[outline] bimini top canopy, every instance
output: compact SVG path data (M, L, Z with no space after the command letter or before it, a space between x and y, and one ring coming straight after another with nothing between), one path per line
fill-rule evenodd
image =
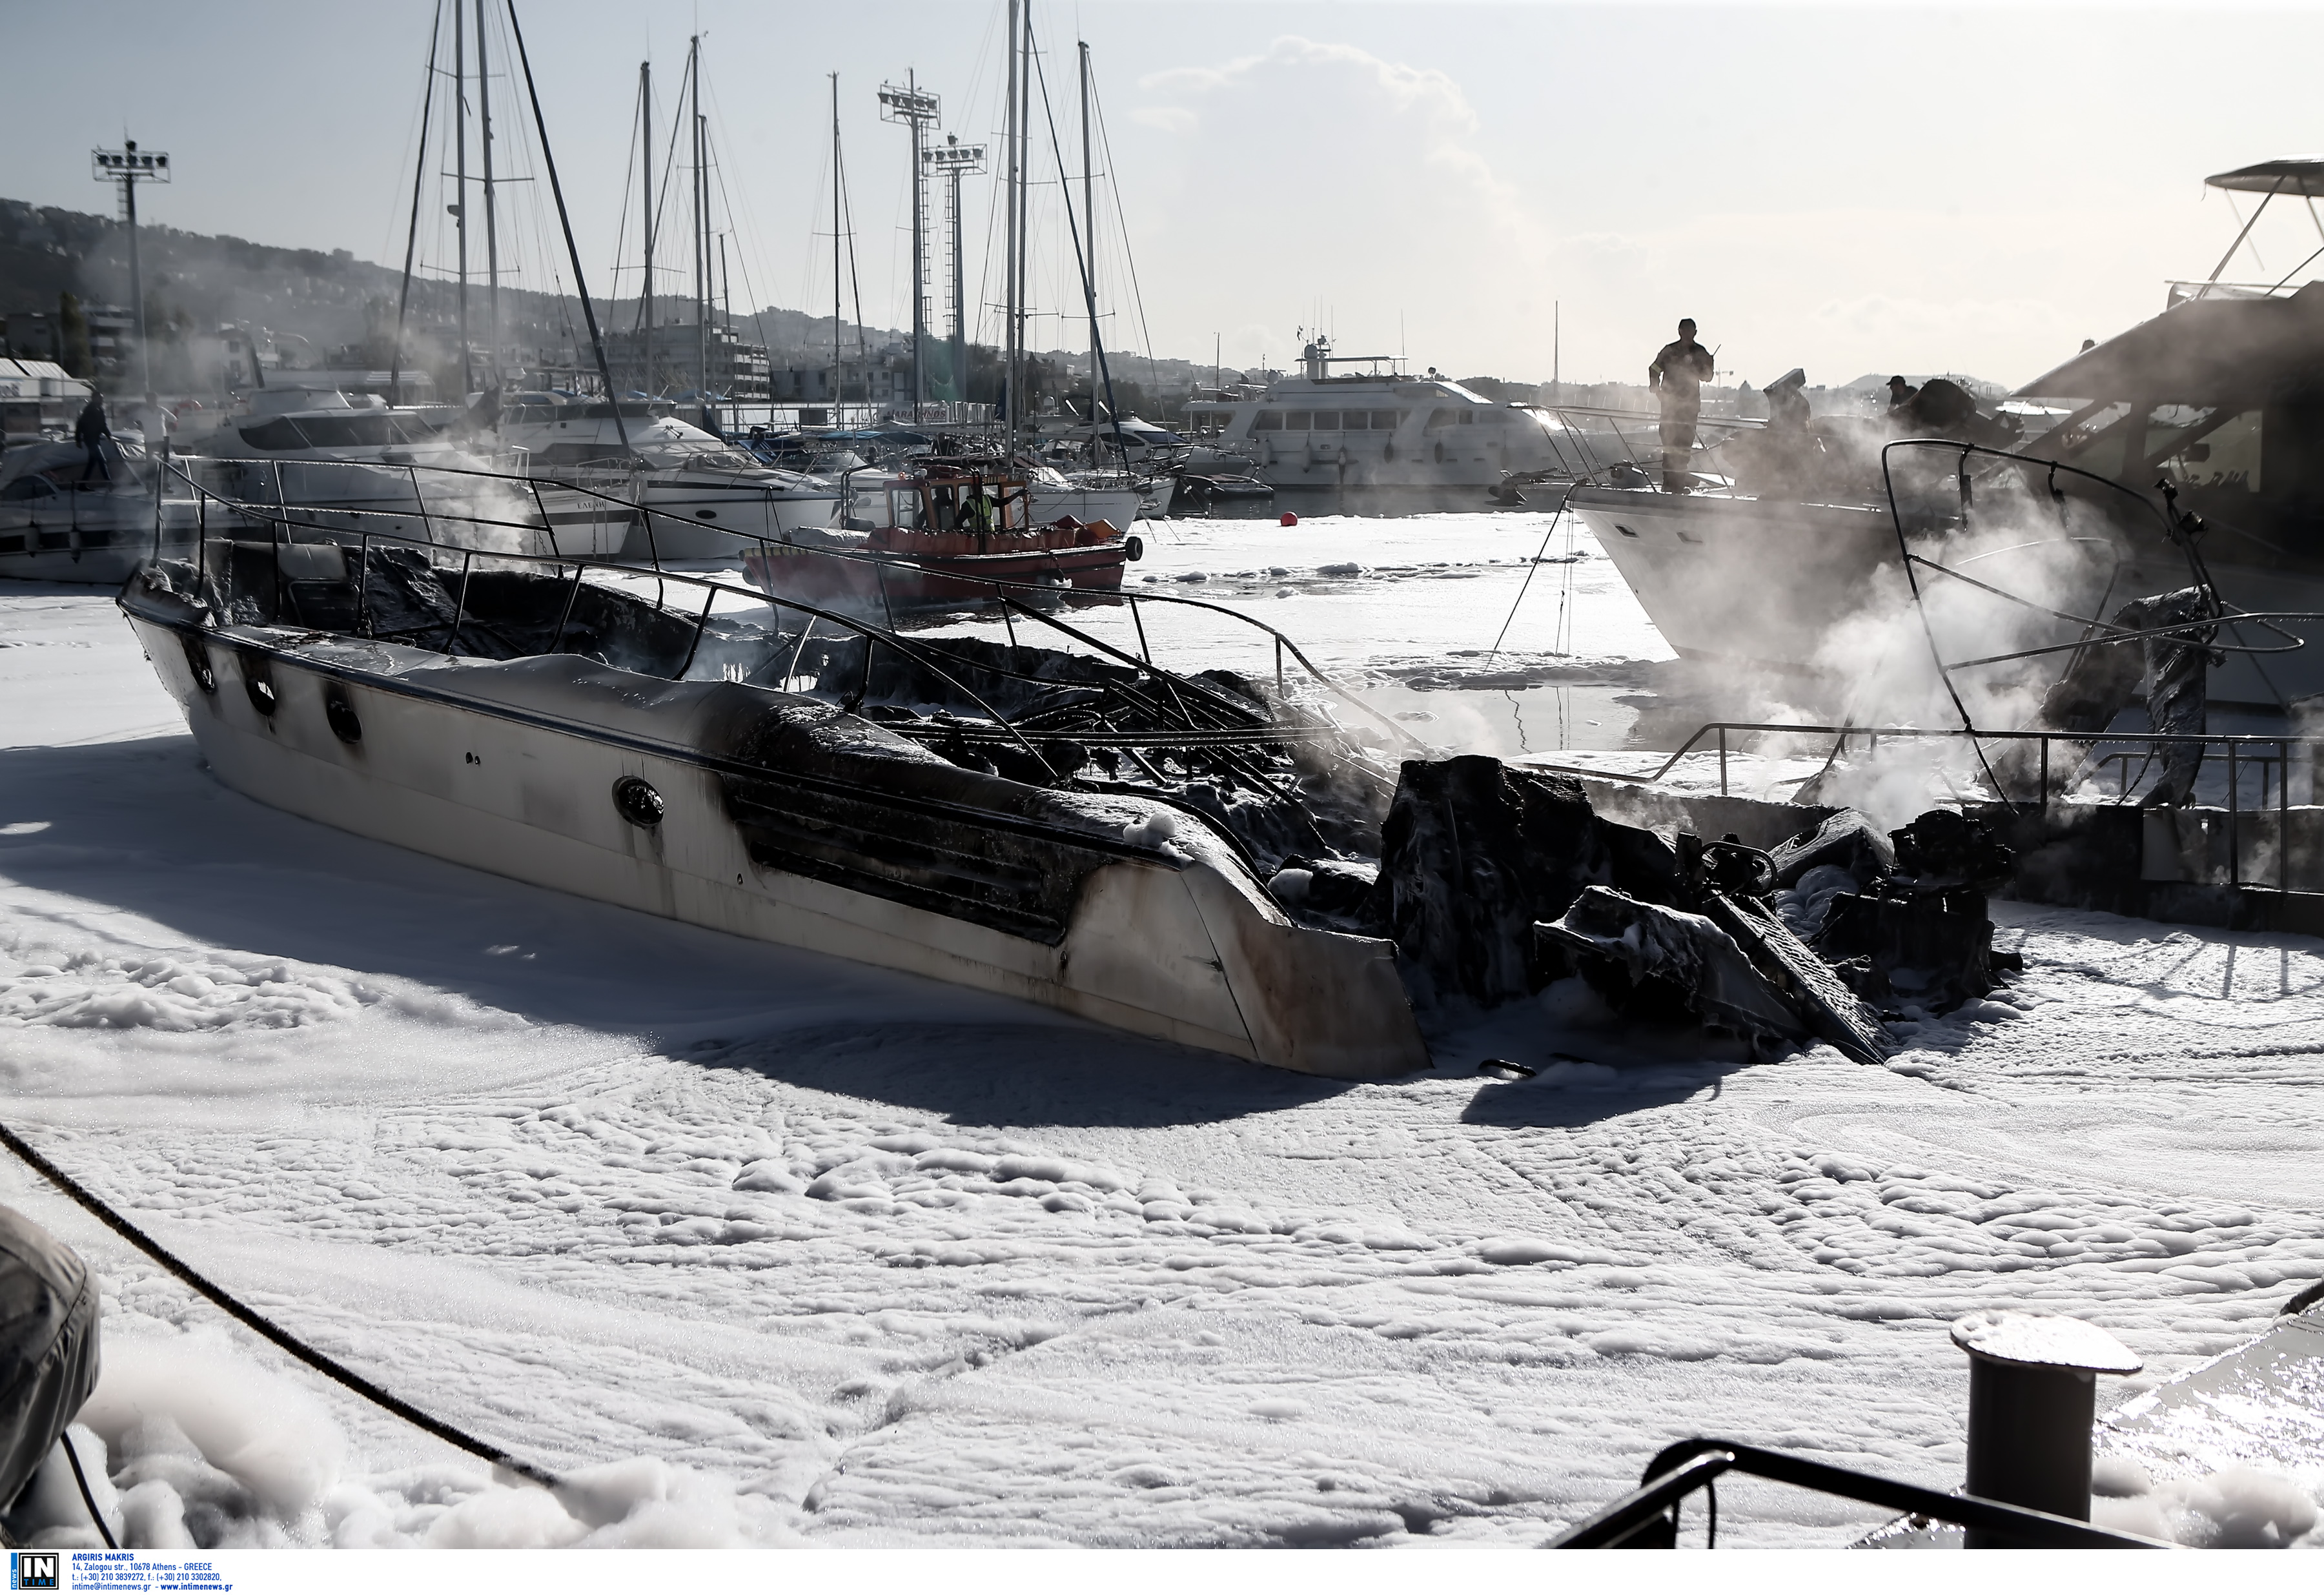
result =
M2291 400L2324 394L2324 281L2286 297L2262 299L2213 299L2188 301L2080 354L2018 390L2015 397L2081 401L2144 400L2157 402L2207 403Z
M2268 194L2282 193L2310 198L2324 198L2324 155L2292 156L2263 162L2206 178L2206 186L2227 190Z

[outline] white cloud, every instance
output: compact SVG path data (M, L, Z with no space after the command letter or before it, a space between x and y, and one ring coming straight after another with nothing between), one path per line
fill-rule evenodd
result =
M1135 217L1157 200L1174 237L1202 239L1210 217L1262 218L1256 236L1227 239L1232 271L1192 269L1165 314L1178 323L1162 341L1189 347L1206 341L1200 329L1248 323L1256 309L1274 329L1229 354L1230 360L1286 359L1297 326L1337 327L1342 346L1388 347L1407 324L1420 361L1452 365L1487 352L1547 304L1543 278L1552 241L1535 208L1480 147L1480 119L1452 76L1386 60L1351 45L1285 35L1261 51L1213 66L1161 71L1140 80L1139 122L1179 134L1160 193L1124 196Z

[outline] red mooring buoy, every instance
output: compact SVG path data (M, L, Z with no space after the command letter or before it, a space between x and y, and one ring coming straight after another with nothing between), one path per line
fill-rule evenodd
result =
M1286 512L1280 515L1279 525L1286 527L1293 527L1298 525L1298 517L1295 512Z

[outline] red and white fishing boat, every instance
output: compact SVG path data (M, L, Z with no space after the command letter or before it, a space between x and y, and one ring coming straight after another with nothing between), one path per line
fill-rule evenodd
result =
M1024 474L997 461L937 458L916 474L884 484L885 514L870 528L807 531L779 541L761 541L744 554L743 566L752 583L777 598L788 597L823 607L872 611L934 607L991 597L997 581L1098 593L1119 592L1126 562L1142 556L1141 540L1104 521L1084 522L1067 517L1036 524Z

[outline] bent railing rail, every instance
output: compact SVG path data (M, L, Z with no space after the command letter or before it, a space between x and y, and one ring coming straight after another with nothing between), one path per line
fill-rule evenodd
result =
M2014 1547L2080 1549L2170 1549L2167 1543L2098 1527L2090 1523L1978 1497L1947 1493L1723 1439L1695 1438L1667 1447L1646 1467L1641 1486L1559 1535L1545 1549L1674 1548L1679 1526L1679 1508L1684 1498L1701 1490L1708 1496L1707 1544L1715 1544L1717 1534L1715 1480L1729 1472L1741 1473L1981 1533Z
M2135 803L2127 761L2143 756L2151 761L2165 746L2199 747L2206 759L2220 749L2228 781L2225 817L2231 885L2257 884L2242 880L2238 815L2274 809L2278 828L2276 890L2289 890L2291 779L2297 752L2313 760L2319 742L2307 736L2263 733L2077 733L1716 721L1701 725L1652 772L1642 774L1591 770L1582 773L1642 785L1661 782L1711 738L1718 758L1718 795L1731 797L1729 734L1831 736L1836 739L1822 768L1832 769L1854 739L1862 739L1869 754L1885 740L1946 742L1978 748L1987 742L2035 744L2034 794L2028 799L1997 789L1996 799L2014 808L2045 809L2052 791L2052 744L2080 751L2066 779L2121 761L2116 806ZM2258 803L2251 809L2243 808L2244 768L2253 763L2261 770ZM2099 753L2099 744L2122 746L2120 751ZM1788 784L1804 785L1812 776Z
M299 546L294 531L321 534L356 567L358 593L364 592L375 546L423 551L430 564L470 571L478 559L547 571L572 582L575 598L590 573L652 583L656 614L672 613L668 589L672 585L701 593L701 603L677 613L694 631L675 679L692 668L721 594L805 617L794 660L816 628L826 625L866 639L866 676L872 649L883 646L945 681L991 717L995 731L977 739L1010 741L1046 763L1035 740L966 686L961 675L981 671L1026 682L1041 679L1015 668L1013 643L1008 660L962 658L936 639L906 637L890 627L774 591L742 586L706 573L597 558L498 551L387 530L346 530L372 521L410 521L412 512L271 504L232 498L179 471L202 512L196 530L203 582L215 584L208 549L244 540L212 530L206 512L214 502L245 526L267 529L280 604L284 549ZM1253 724L1249 705L1231 701L1214 686L1154 663L1138 606L1155 604L1213 612L1265 635L1274 646L1277 692L1285 691L1286 655L1317 686L1409 746L1410 735L1335 680L1277 629L1237 609L1171 595L1108 594L1097 601L1129 605L1140 639L1136 656L1105 643L1024 599L1057 597L1052 584L978 575L963 581L985 589L1011 633L1019 618L1043 626L1148 677L1166 688L1152 706L1174 708L1183 726L1163 733L1079 734L1082 743L1134 748L1305 742L1317 739L1318 726L1278 721L1274 714ZM555 549L554 528L542 522L447 512L441 507L423 512L431 535L441 522L545 534ZM559 492L589 493L650 519L668 512L587 489L551 483ZM854 550L817 549L816 553L892 567L894 558ZM457 475L499 480L537 493L540 484L498 473L455 470ZM446 649L454 647L466 613L466 580ZM728 531L738 544L770 549L768 539ZM300 517L301 509L331 515L331 526ZM212 601L211 625L224 624L225 603ZM370 634L368 607L358 612L358 634ZM563 650L563 622L553 651Z

